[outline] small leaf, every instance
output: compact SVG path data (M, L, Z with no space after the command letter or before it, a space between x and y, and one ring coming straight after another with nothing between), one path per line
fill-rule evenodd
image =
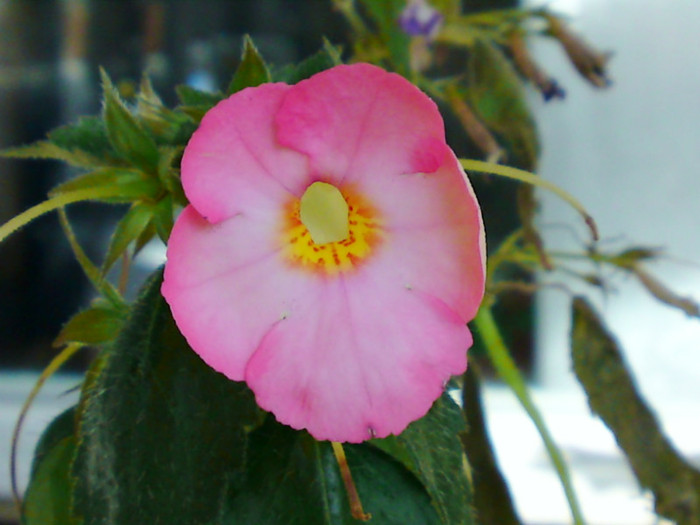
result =
M174 145L185 145L197 126L191 117L184 112L172 110L164 106L160 98L155 92L148 77L144 76L142 80L140 90L136 97L137 102L136 113L138 120L150 130L157 144Z
M188 85L183 84L177 86L175 90L181 105L184 106L198 106L210 108L223 99L223 95L220 93L211 93L198 90Z
M102 188L119 188L123 190L120 196L103 199L108 202L130 202L137 199L152 199L162 190L159 181L154 178L147 178L141 171L122 168L102 168L76 177L54 187L49 193L51 197L64 193L72 192L78 190Z
M74 491L75 514L84 517L85 525L148 523L210 523L216 518L224 493L226 480L246 467L248 433L261 423L261 414L255 403L253 395L243 383L231 381L209 367L191 350L173 322L169 308L160 294L162 279L160 271L149 280L115 343L105 347L98 358L101 363L84 389L79 412L78 446L73 472L77 479Z
M74 430L75 424L75 408L71 408L57 417L45 430L36 448L30 481L25 496L22 512L22 524L27 525L77 525L81 522L71 515L71 486L70 469L76 445Z
M154 211L152 206L137 203L133 205L119 221L111 238L107 253L101 269L101 274L104 277L121 255L127 250L128 246L140 236L153 218Z
M448 525L470 525L475 523L471 508L472 490L468 464L463 452L460 435L467 430L462 412L446 392L435 403L426 416L410 424L405 431L398 436L379 440L372 440L372 444L390 454L418 477L430 496L443 524Z
M152 207L153 221L157 234L164 243L167 243L174 224L174 215L173 200L172 196L167 195Z
M231 94L239 91L247 87L254 87L270 81L270 73L264 61L250 37L247 34L244 38L244 48L240 64L237 69L227 89L227 94Z
M125 317L124 313L107 304L97 304L74 315L63 327L54 341L54 346L61 346L68 343L83 343L89 345L99 345L113 340L124 323Z
M324 45L318 52L297 64L286 66L274 74L274 80L284 82L290 84L295 84L320 72L331 68L341 63L340 55L338 49L336 48L326 40L324 40Z
M80 117L77 122L59 127L51 131L48 135L49 140L61 148L73 152L79 151L101 160L104 165L113 165L122 163L116 156L108 137L104 121L99 117Z
M145 131L126 107L111 82L105 71L101 70L104 96L103 115L110 143L119 154L135 166L141 168L147 173L155 173L158 165L158 150L152 137Z

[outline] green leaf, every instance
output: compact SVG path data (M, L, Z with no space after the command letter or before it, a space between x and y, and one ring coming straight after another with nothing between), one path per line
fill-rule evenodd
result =
M219 523L223 525L245 524L268 525L345 525L361 523L351 517L345 489L330 443L314 441L306 432L299 432L277 423L270 416L266 424L251 434L249 461L245 477L229 481L229 491ZM424 525L439 524L438 519L427 495L416 478L401 465L382 452L367 444L359 445L345 445L346 455L365 511L372 514L371 525Z
M81 522L71 516L71 488L70 469L76 447L75 432L75 408L71 408L60 415L49 425L42 435L35 451L30 481L24 498L22 521L23 525L77 525Z
M237 69L227 89L227 94L231 94L239 91L247 87L254 87L271 81L270 73L263 59L250 37L247 34L244 38L244 48L240 64Z
M603 324L595 311L585 299L579 297L573 300L573 323L571 336L573 365L577 377L586 392L591 410L611 429L619 446L624 452L641 486L653 493L655 501L655 511L675 523L690 524L700 524L700 472L681 456L663 432L655 415L640 394L629 371L617 342Z
M64 325L54 342L54 346L60 346L69 343L77 342L92 345L97 345L114 340L123 324L125 316L123 312L107 304L97 304L76 314Z
M535 169L539 153L539 143L535 123L525 99L522 83L513 66L498 47L482 39L477 39L470 51L468 70L467 99L479 117L507 148L509 156L509 164L531 171Z
M161 272L157 272L146 285L122 331L113 344L106 347L99 357L101 365L84 389L81 403L78 447L73 473L77 480L74 493L75 514L84 517L85 524L178 523L188 524L208 523L216 518L228 479L246 467L247 434L259 424L261 417L252 394L243 383L231 381L204 364L190 348L175 326L168 307L160 293Z
M167 195L152 207L153 221L157 234L164 243L167 243L174 224L174 213L173 198L169 195Z
M153 217L154 211L152 206L145 204L136 203L131 207L119 221L111 238L107 253L101 269L101 274L104 277L118 259L127 249L129 245L139 237L149 224Z
M298 64L289 65L276 72L273 76L275 81L279 81L291 84L295 84L320 72L331 68L342 63L338 49L324 39L323 47L318 52L304 60Z
M405 431L398 436L379 440L372 440L372 444L390 454L416 475L427 491L443 525L466 525L475 523L471 507L473 497L469 469L459 436L467 430L462 412L446 392L435 403L426 416L410 424Z
M161 190L161 185L156 178L149 178L141 171L122 168L101 168L69 180L55 187L50 191L49 195L54 196L79 190L84 190L100 188L120 188L122 192L117 196L103 199L108 202L129 202L140 199L153 199Z
M156 173L158 164L158 152L156 144L152 137L146 132L127 108L115 89L105 71L101 70L104 100L103 115L109 140L116 151L133 165L142 169L148 173Z
M77 122L59 127L51 131L48 135L49 140L61 148L73 152L79 151L101 160L104 165L113 165L122 163L115 154L109 139L104 121L99 117L91 116L79 118Z
M35 159L47 159L63 161L73 166L80 167L91 167L98 166L102 164L100 160L80 150L71 151L63 149L49 141L39 141L34 143L22 146L10 148L0 151L0 155L4 157L24 159L30 158Z
M181 105L184 106L197 106L210 108L223 99L223 95L220 93L211 93L199 90L187 85L184 84L176 86L175 90Z
M157 144L174 145L185 145L197 126L191 117L185 113L172 110L164 106L160 98L155 92L148 77L144 76L142 80L139 92L136 97L137 102L136 113L139 121L149 129Z

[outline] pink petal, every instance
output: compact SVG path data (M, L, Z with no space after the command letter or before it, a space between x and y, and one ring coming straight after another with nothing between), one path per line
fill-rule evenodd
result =
M315 176L336 184L343 180L347 182L363 176L379 176L385 173L401 173L432 172L440 165L445 152L443 123L436 106L426 95L402 77L368 64L356 64L347 66L341 65L320 73L294 86L288 93L276 117L278 140L284 145L309 155Z
M215 223L243 211L248 211L252 201L261 206L261 200L271 199L278 201L290 193L299 196L309 183L307 158L297 152L281 147L274 134L274 117L285 95L292 88L285 84L266 84L253 88L244 89L218 104L207 113L186 147L181 166L183 187L191 204L209 221Z
M208 365L234 380L243 380L245 367L251 355L268 330L285 315L287 310L292 307L296 296L304 293L306 274L290 272L284 265L275 242L276 224L265 222L256 217L238 215L214 225L207 222L192 206L188 206L178 219L170 237L162 292L169 304L178 326L190 345Z
M384 266L387 278L398 279L401 283L437 297L448 305L466 322L474 318L483 297L486 259L484 229L476 197L458 161L452 152L448 151L443 164L436 172L429 174L385 174L381 176L363 178L356 188L363 194L370 195L383 220L386 233L385 244L377 264Z
M268 333L251 359L246 371L246 381L253 390L261 407L274 413L278 420L297 429L305 428L317 439L354 442L400 433L410 422L424 415L443 390L445 383L452 375L462 373L466 367L466 352L473 339L463 321L439 300L421 292L385 283L382 275L369 270L349 277L318 283L307 291L307 297Z

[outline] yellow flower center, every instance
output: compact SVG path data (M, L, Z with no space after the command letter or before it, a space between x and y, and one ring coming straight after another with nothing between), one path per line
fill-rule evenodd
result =
M347 188L342 191L333 185L322 182L315 182L308 187L301 199L292 199L284 209L282 235L283 251L286 258L293 266L309 271L330 275L349 272L360 266L379 245L383 236L379 215L377 211L367 200L357 193Z

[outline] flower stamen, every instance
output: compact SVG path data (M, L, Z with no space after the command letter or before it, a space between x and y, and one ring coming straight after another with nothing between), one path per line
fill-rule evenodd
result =
M383 237L379 213L359 193L346 189L341 191L333 185L321 182L317 182L309 186L300 200L294 199L285 207L282 234L282 239L286 259L295 266L316 272L332 275L353 271L374 252Z

